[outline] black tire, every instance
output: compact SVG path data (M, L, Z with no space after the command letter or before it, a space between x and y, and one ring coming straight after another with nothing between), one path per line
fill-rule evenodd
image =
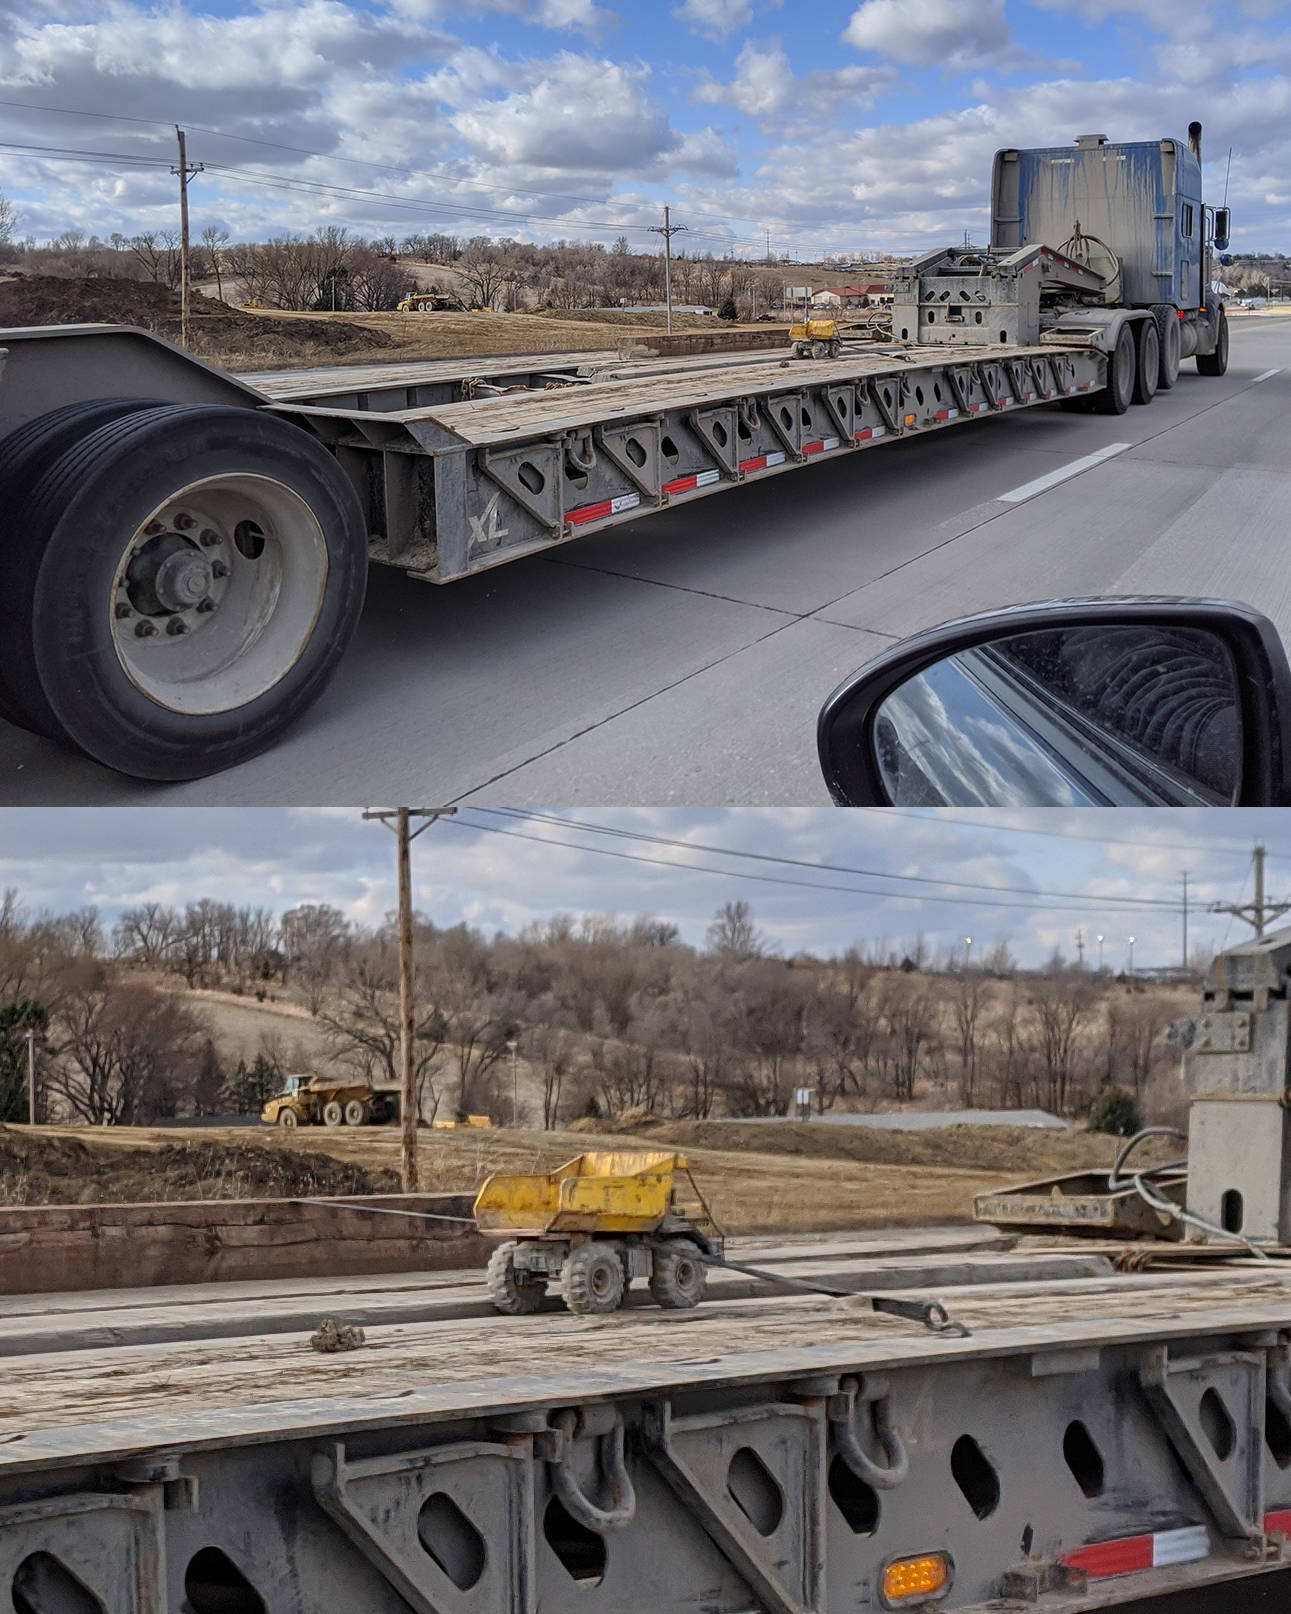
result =
M288 1107L280 1110L277 1117L277 1125L289 1129L295 1129L298 1125L299 1119L294 1109Z
M326 1102L321 1110L323 1123L327 1127L340 1127L344 1121L344 1112L343 1107L339 1101L334 1100Z
M1201 375L1211 377L1223 376L1227 370L1229 353L1229 337L1227 317L1224 309L1220 306L1217 317L1217 334L1215 351L1210 354L1197 354L1196 359L1197 372Z
M614 1246L593 1240L573 1247L563 1263L560 1279L562 1297L568 1310L576 1315L607 1314L619 1309L624 1293L623 1267Z
M1127 411L1132 397L1137 367L1134 332L1131 323L1122 323L1113 351L1108 356L1108 380L1106 386L1093 395L1095 413L1121 415Z
M496 1248L490 1256L486 1272L486 1285L489 1298L496 1310L506 1315L532 1315L541 1308L546 1294L546 1279L516 1270L513 1255L517 1247L516 1241L507 1241Z
M1173 304L1158 303L1151 306L1151 312L1157 325L1160 349L1158 390L1164 391L1173 388L1177 381L1180 369L1181 337L1178 311Z
M693 1242L680 1237L655 1250L650 1287L652 1296L661 1307L673 1309L689 1309L697 1306L704 1296L707 1277L707 1268Z
M1143 319L1135 326L1135 349L1136 365L1132 401L1136 404L1149 404L1158 391L1160 364L1160 339L1155 320Z
M368 1104L360 1099L352 1099L344 1105L344 1121L347 1126L356 1127L368 1124L371 1114Z
M14 522L7 569L11 586L0 595L0 681L24 711L101 763L135 777L160 780L194 778L234 765L267 748L318 697L357 627L366 582L367 546L363 513L352 485L329 453L305 433L270 413L230 406L156 406L101 425L62 452L28 488ZM154 647L141 652L113 611L122 610L138 629L151 615L169 627L187 608L125 604L123 590L136 586L123 565L157 542L171 542L205 562L195 543L171 533L150 541L142 526L174 501L182 489L202 506L216 496L229 519L264 498L268 514L244 539L245 521L235 524L233 542L213 558L232 602L225 614L207 598L183 647L153 625ZM163 671L150 694L127 660L157 653Z
M66 405L24 423L0 440L0 510L18 512L28 492L55 461L78 440L107 423L165 405L157 400L113 398L83 401ZM61 738L61 732L42 699L32 709L0 680L0 717L48 738ZM25 636L30 645L30 625Z

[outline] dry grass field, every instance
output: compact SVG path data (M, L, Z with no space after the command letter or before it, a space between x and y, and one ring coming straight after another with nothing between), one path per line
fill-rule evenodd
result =
M732 1233L802 1232L957 1223L970 1220L972 1195L1011 1180L1112 1162L1117 1140L1089 1135L964 1126L945 1133L885 1133L843 1128L805 1128L795 1123L750 1127L675 1122L654 1125L633 1135L499 1130L491 1132L424 1131L419 1138L422 1186L429 1191L474 1191L490 1172L546 1170L586 1149L682 1147L720 1223ZM293 1135L268 1128L43 1128L38 1139L26 1127L0 1129L0 1164L22 1143L25 1184L41 1179L48 1187L27 1202L111 1198L186 1199L208 1194L334 1192L338 1189L291 1187L297 1176L324 1178L327 1158L366 1174L373 1189L390 1189L398 1168L399 1132L392 1127L357 1130L314 1128ZM40 1168L41 1149L58 1154L75 1144L76 1170ZM193 1166L202 1168L200 1193L188 1186L179 1150L194 1151Z

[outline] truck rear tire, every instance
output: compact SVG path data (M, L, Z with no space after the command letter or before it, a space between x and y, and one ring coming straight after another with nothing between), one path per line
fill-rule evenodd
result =
M534 1315L541 1307L547 1291L546 1279L517 1269L514 1259L517 1241L508 1241L499 1245L490 1256L486 1272L486 1286L489 1298L496 1310L507 1315Z
M1132 401L1136 404L1150 404L1158 389L1160 366L1160 339L1155 320L1143 319L1135 326L1135 347L1136 367Z
M1229 351L1229 339L1228 324L1225 310L1220 306L1218 313L1216 345L1212 354L1197 354L1196 359L1197 372L1201 375L1215 377L1223 376L1227 370Z
M367 545L363 513L352 485L329 453L303 431L266 412L229 406L146 406L80 435L30 482L14 507L0 608L0 680L28 726L74 744L97 761L137 778L193 779L241 762L269 746L321 694L357 625L366 583Z
M161 401L125 398L88 400L66 405L24 423L0 440L0 510L16 510L28 491L67 448L102 425L151 408L164 407ZM0 681L0 717L49 738L59 738L57 725L42 703L32 710ZM24 637L30 642L30 627Z
M677 1237L654 1251L650 1288L652 1296L661 1307L672 1309L691 1309L702 1300L706 1286L707 1269L692 1240Z
M1173 304L1158 303L1151 306L1151 312L1157 325L1160 349L1158 390L1170 390L1177 383L1181 360L1181 340L1178 311Z
M619 1309L624 1293L624 1272L617 1251L609 1244L592 1241L572 1247L563 1264L560 1277L562 1297L568 1310L576 1315L607 1314Z
M1106 386L1094 395L1094 410L1100 414L1121 415L1126 412L1132 399L1137 370L1136 349L1133 327L1128 321L1121 325L1114 348L1108 355L1108 378Z
M325 1126L330 1127L338 1127L342 1125L344 1120L344 1109L338 1100L327 1101L322 1110L322 1119Z
M355 1099L347 1102L344 1108L344 1120L346 1125L356 1127L368 1124L370 1117L369 1106L362 1100Z

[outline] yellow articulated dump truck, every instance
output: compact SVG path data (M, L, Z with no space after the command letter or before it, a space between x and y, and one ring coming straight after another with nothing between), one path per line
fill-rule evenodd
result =
M557 1282L564 1305L575 1314L610 1313L622 1305L632 1279L645 1279L657 1304L678 1309L696 1306L704 1295L708 1265L723 1258L723 1238L680 1153L618 1151L584 1153L547 1174L494 1174L487 1179L475 1200L475 1222L484 1235L502 1240L489 1261L486 1284L495 1309L509 1315L531 1315L541 1307L550 1282ZM689 1196L679 1190L679 1177L689 1185Z
M304 1124L320 1124L332 1127L380 1124L396 1119L398 1114L397 1095L378 1090L365 1083L338 1080L313 1074L287 1075L283 1091L269 1099L262 1108L260 1118L263 1123L289 1128Z

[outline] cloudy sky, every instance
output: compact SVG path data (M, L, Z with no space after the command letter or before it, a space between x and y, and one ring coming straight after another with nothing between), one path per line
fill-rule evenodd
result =
M1269 850L1269 895L1291 897L1291 815L1284 811L946 812L720 809L590 809L531 814L476 808L428 828L414 844L415 904L443 926L465 921L489 934L561 912L660 916L677 922L685 939L700 946L713 912L724 902L745 899L779 952L837 953L856 942L900 944L922 933L932 948L985 948L1006 937L1023 963L1041 963L1056 945L1073 958L1080 929L1092 964L1102 933L1106 965L1123 968L1133 934L1136 967L1179 962L1181 872L1190 874L1190 945L1232 943L1248 932L1238 921L1204 912L1207 902L1251 900L1251 843L1262 837ZM0 889L15 888L29 911L97 906L109 925L123 907L148 899L177 905L203 896L284 910L300 902L330 902L363 924L377 924L394 905L394 838L380 824L362 821L359 809L0 809Z
M243 239L340 222L370 234L430 231L612 240L622 228L636 246L658 245L645 231L670 199L695 248L748 254L770 246L795 255L918 248L985 232L991 153L1000 145L1056 144L1095 130L1120 140L1183 136L1192 117L1204 121L1209 193L1222 192L1230 146L1236 249L1291 250L1291 7L1267 0L833 0L661 0L656 6L589 0L5 0L0 5L0 100L0 182L28 234L43 240L69 229L126 234L174 225L173 123L190 129L189 156L209 165L193 190L194 228L217 224ZM71 160L15 151L18 145L60 148Z

